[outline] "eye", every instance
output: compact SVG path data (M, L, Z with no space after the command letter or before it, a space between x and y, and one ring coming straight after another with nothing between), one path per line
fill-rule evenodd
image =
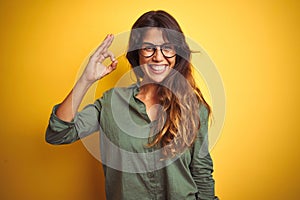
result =
M142 46L142 50L148 52L153 52L155 50L155 46L151 45L145 45L147 46Z
M171 51L174 51L175 49L174 45L170 44L165 44L167 45L163 45L162 48L164 51L169 51L167 52Z

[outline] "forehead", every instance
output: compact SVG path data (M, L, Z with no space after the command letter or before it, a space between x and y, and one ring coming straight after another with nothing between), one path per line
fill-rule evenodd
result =
M163 44L167 42L168 42L167 38L165 38L161 29L155 28L152 28L148 29L145 33L143 38L143 42L146 42L158 45Z

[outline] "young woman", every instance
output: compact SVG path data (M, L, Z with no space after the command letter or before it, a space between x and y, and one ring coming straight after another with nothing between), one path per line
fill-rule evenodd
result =
M106 196L108 200L131 200L135 199L182 200L194 199L208 200L217 199L214 194L214 180L212 176L213 168L212 160L208 151L207 138L208 121L211 111L194 80L190 63L191 51L188 46L180 26L172 16L164 11L151 11L142 15L133 25L130 36L128 50L126 56L137 78L137 83L125 88L114 88L104 93L104 95L93 104L86 107L81 111L77 112L79 105L91 85L116 69L118 62L114 57L113 53L108 50L114 39L113 35L109 34L91 57L83 73L70 93L62 103L54 107L46 134L46 141L52 144L61 144L72 143L82 137L100 129L101 141L101 157L105 174ZM104 60L109 58L111 63L108 67L102 64Z

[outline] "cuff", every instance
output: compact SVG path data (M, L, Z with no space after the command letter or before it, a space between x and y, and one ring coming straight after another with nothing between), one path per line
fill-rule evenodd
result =
M49 124L52 130L58 132L72 127L75 126L74 120L73 120L70 122L65 121L60 119L60 118L57 117L56 112L56 111L60 104L58 104L54 106L52 110L51 116L49 122Z

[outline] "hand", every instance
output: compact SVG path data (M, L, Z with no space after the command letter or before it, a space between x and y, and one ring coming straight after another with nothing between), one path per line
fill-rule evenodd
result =
M88 63L81 77L84 81L86 81L91 84L107 75L116 69L118 61L115 58L112 52L111 53L108 49L112 43L114 36L110 34L106 36L106 37L99 47L97 49L90 58ZM109 66L106 66L102 64L107 57L109 57L112 62Z

